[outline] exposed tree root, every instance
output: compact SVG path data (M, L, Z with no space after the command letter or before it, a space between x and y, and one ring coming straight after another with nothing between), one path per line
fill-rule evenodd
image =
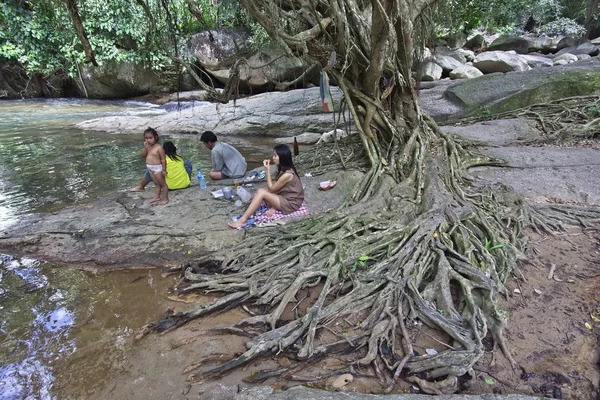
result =
M600 137L600 95L590 95L572 97L549 102L536 104L516 110L494 114L489 116L461 119L460 123L471 123L484 120L514 118L521 117L536 121L536 125L542 134L541 141L549 142L571 140L591 139Z
M251 327L261 332L247 343L248 350L240 356L194 375L192 380L199 381L216 377L261 357L284 352L300 360L309 360L351 348L356 352L355 366L373 366L390 384L406 373L428 393L447 393L456 389L456 378L470 371L484 353L482 341L489 333L516 368L503 338L503 330L509 315L498 307L498 296L506 291L503 283L515 273L516 263L527 243L521 229L528 226L538 231L553 232L561 229L561 218L573 221L599 221L599 211L554 206L546 214L530 207L517 195L505 187L485 188L467 185L466 167L495 161L467 152L433 127L424 126L421 135L435 135L433 150L423 152L418 137L412 149L417 152L410 167L403 165L404 179L398 184L377 169L367 173L360 189L367 199L332 213L318 215L271 230L249 233L242 248L234 255L224 252L185 265L185 278L178 290L183 293L193 290L224 293L223 297L192 311L171 314L144 329L143 333L168 331L193 319L244 303L251 305L256 313L235 325L235 329ZM414 355L409 332L414 325L424 324L447 335L453 341L434 355ZM281 320L284 312L291 309L299 291L308 287L319 288L318 298L298 317L289 321ZM353 318L359 326L345 337L335 323ZM319 331L332 333L333 341L317 335ZM352 146L350 140L342 146Z

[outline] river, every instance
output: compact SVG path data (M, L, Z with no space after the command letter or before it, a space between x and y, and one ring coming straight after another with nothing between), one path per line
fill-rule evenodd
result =
M0 399L22 399L85 398L108 384L126 365L131 350L133 332L163 313L168 288L174 286L175 278L162 279L158 271L124 271L98 275L57 265L46 265L30 258L15 259L9 255L0 255ZM52 212L71 205L92 202L104 194L130 188L137 185L144 169L144 161L137 156L143 144L142 134L109 134L101 132L85 132L75 127L76 123L101 116L160 114L166 112L164 108L142 102L62 100L24 100L20 101L0 101L0 236L24 215L41 212ZM161 136L161 140L172 140L183 157L192 161L194 168L208 169L210 152L200 143L198 135ZM250 168L258 166L269 153L270 142L252 142L240 137L228 136L226 141L233 144L246 156Z

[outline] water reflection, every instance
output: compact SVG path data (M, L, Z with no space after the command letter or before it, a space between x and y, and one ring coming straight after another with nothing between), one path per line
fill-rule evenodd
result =
M34 260L26 258L17 260L5 255L0 255L0 400L19 399L86 398L115 379L115 375L127 370L131 356L134 332L145 324L158 318L164 310L167 290L175 284L176 277L162 279L158 271L123 271L100 275L66 268L43 266Z
M109 134L101 132L85 132L75 128L75 124L88 119L112 115L152 115L166 112L164 108L145 103L121 101L44 100L0 101L0 231L15 223L19 216L35 212L55 211L67 205L87 201L91 201L104 194L133 187L138 183L144 168L144 161L138 157L142 144L142 134ZM182 156L192 162L194 166L208 169L210 154L201 143L197 135L164 136L162 140L173 140ZM269 155L270 141L262 143L237 137L227 137L226 141L235 145L246 156L250 168L259 166L263 158Z
M0 334L2 338L0 353L2 361L0 365L0 399L14 399L33 398L51 399L50 390L54 381L52 364L56 361L69 356L76 350L75 342L68 337L74 322L74 314L69 308L61 292L49 286L47 277L42 274L37 261L30 259L15 260L8 256L1 256L0 261L0 272L2 272L0 299Z

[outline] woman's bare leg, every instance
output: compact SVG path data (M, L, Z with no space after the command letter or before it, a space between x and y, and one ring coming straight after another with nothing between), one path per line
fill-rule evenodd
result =
M280 207L280 200L278 195L274 194L263 188L260 188L257 192L244 214L238 220L233 223L230 223L229 226L233 228L241 227L245 225L248 219L260 206L263 200L272 208L276 208Z

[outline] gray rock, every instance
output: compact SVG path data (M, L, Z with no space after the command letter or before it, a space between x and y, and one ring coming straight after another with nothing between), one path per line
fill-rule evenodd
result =
M600 37L598 37L590 41L592 44L600 46Z
M451 79L455 80L456 79L469 79L478 77L483 75L482 71L472 66L464 65L451 71L449 75Z
M586 54L578 54L576 55L578 60L586 60L592 58L590 55Z
M435 81L440 79L442 75L443 71L442 67L436 63L431 61L429 61L424 64L422 71L421 80L424 81Z
M178 89L174 82L170 83L165 79L166 75L153 70L150 68L140 64L129 62L113 63L115 62L107 62L102 65L97 67L90 65L82 68L81 77L84 83L89 98L100 99L125 98L145 95L151 92L168 92Z
M540 55L532 54L526 54L528 55L523 55L521 56L527 63L531 68L548 67L553 65L553 62L551 58Z
M250 34L243 30L235 28L221 28L210 31L212 40L208 32L202 32L193 36L188 47L209 75L225 86L229 81L231 68L240 55L246 58L247 62L240 65L238 87L242 93L253 93L280 85L283 89L286 82L292 81L306 71L310 72L304 76L304 82L317 83L319 68L315 68L316 61L309 58L289 57L283 53L283 50L276 46L267 47L263 50L257 52L250 49L248 42Z
M256 390L256 396L253 400L539 400L539 398L530 396L510 394L510 395L489 394L475 395L462 394L452 395L438 395L434 396L419 394L405 394L375 395L347 392L341 392L327 391L300 386L296 386L284 391L275 391L265 397L267 392L258 388L249 389L252 391ZM252 397L247 397L243 394L240 394L232 400L248 400Z
M490 51L479 54L474 60L473 65L475 67L485 74L497 72L522 71L525 71L530 69L529 65L520 56L500 51Z
M505 168L491 168L483 167L469 170L476 177L495 182L501 182L513 188L527 200L533 203L547 203L556 198L566 202L575 202L590 205L600 205L600 181L596 178L600 173L600 155L598 150L579 148L525 147L509 146L505 147L484 148L484 153L508 161L509 167Z
M433 90L421 90L421 97L425 96L422 106L427 111L438 121L448 120L452 113L457 116L478 114L483 108L495 113L512 110L530 105L573 96L586 95L600 92L600 63L595 59L590 59L563 66L548 68L537 68L522 72L509 72L505 74L492 74L473 79L456 81L446 86L438 86Z
M553 62L553 66L563 66L569 64L569 61L565 59L560 59L558 60Z
M224 104L217 104L205 102L197 102L191 107L158 115L150 115L141 117L123 116L106 117L85 121L77 125L80 129L104 131L115 133L138 133L149 125L163 133L198 133L208 130L214 131L217 135L238 134L278 137L285 135L296 136L306 132L326 132L333 128L333 117L331 113L324 113L319 94L319 87L314 88L293 90L285 92L268 92ZM341 91L336 87L331 87L335 110L339 106Z
M580 44L576 49L578 53L575 54L586 54L592 56L597 56L600 52L600 47L590 42L587 42Z
M519 54L527 54L529 51L530 44L528 40L519 36L503 35L496 39L492 43L488 48L489 51L508 51L513 50Z
M577 56L569 53L565 53L563 54L558 56L553 59L553 64L556 65L562 65L562 63L558 64L559 62L563 60L567 63L569 63L577 61Z
M299 145L300 144L315 144L321 139L322 135L321 133L306 132L296 136L292 137L286 137L276 138L275 141L277 143L289 144L293 144L295 137Z
M482 34L476 34L476 35L469 39L467 41L463 47L470 50L477 51L485 50L487 46L486 42Z
M463 65L463 63L452 57L444 55L435 55L434 58L434 62L438 64L444 71L444 72L448 73L453 70Z
M529 53L534 52L540 52L546 54L556 51L557 45L560 39L555 37L537 36L525 36L524 39L528 41L529 45Z
M221 70L232 66L237 58L237 53L241 56L246 56L251 53L248 43L250 37L250 33L242 29L226 28L219 28L206 31L193 35L190 39L188 48L202 66L210 71Z
M558 42L557 46L557 50L560 50L567 47L574 47L578 46L579 42L579 39L567 36L565 37L564 37Z

